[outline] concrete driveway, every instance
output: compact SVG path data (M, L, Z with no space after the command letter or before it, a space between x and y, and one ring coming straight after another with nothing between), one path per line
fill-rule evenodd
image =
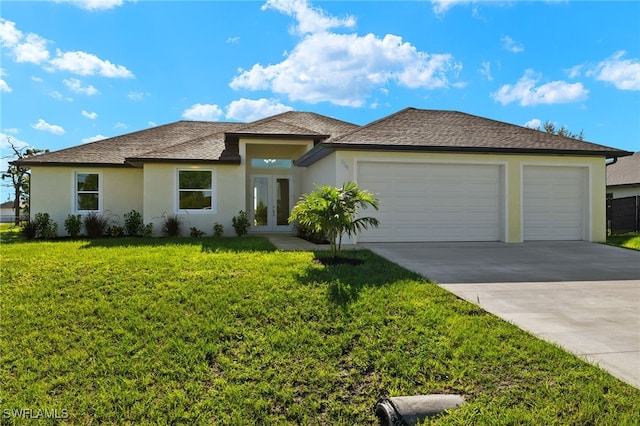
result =
M441 287L543 339L557 344L588 361L599 366L625 382L640 389L640 252L586 242L530 242L519 244L491 243L373 243L359 244L403 266L439 283Z

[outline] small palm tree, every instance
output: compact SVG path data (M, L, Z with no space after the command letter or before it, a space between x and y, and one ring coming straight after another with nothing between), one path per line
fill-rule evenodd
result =
M370 227L379 227L379 221L373 217L356 217L359 208L365 209L370 206L378 210L380 201L373 194L365 190L361 190L355 182L345 182L341 188L326 186L316 186L315 190L308 194L304 194L292 210L289 219L290 223L295 221L301 225L326 235L330 243L333 256L337 257L341 250L342 238L345 233L350 237Z

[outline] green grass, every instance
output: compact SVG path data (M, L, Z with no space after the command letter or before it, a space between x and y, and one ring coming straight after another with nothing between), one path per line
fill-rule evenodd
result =
M124 238L112 239L40 242L5 241L2 246L0 339L1 357L0 409L66 410L68 424L319 424L374 425L373 408L378 397L443 392L464 394L469 404L435 420L430 424L633 425L640 417L640 392L555 346L539 340L366 250L346 254L365 260L364 265L323 266L312 252L278 252L264 239L158 239Z
M640 250L640 233L631 233L627 234L607 236L607 244L626 248L636 250Z

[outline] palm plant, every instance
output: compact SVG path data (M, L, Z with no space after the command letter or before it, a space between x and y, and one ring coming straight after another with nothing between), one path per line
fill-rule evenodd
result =
M337 257L341 252L342 238L345 233L350 237L370 227L379 227L379 221L373 217L356 217L359 208L365 209L370 206L378 210L380 200L368 191L360 189L355 182L345 182L341 188L329 186L316 186L315 190L308 194L304 194L292 210L288 222L295 222L316 232L324 233L329 240L333 256Z

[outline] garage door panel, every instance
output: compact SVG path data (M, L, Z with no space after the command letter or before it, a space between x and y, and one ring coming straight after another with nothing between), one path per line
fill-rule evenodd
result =
M500 212L501 200L500 167L492 165L432 164L408 163L386 163L358 162L358 182L361 187L377 194L381 201L380 211L365 210L362 215L373 216L379 219L381 223L379 228L369 230L359 235L359 241L492 241L500 239Z
M582 240L585 235L585 171L583 167L545 166L528 166L523 168L523 240Z

